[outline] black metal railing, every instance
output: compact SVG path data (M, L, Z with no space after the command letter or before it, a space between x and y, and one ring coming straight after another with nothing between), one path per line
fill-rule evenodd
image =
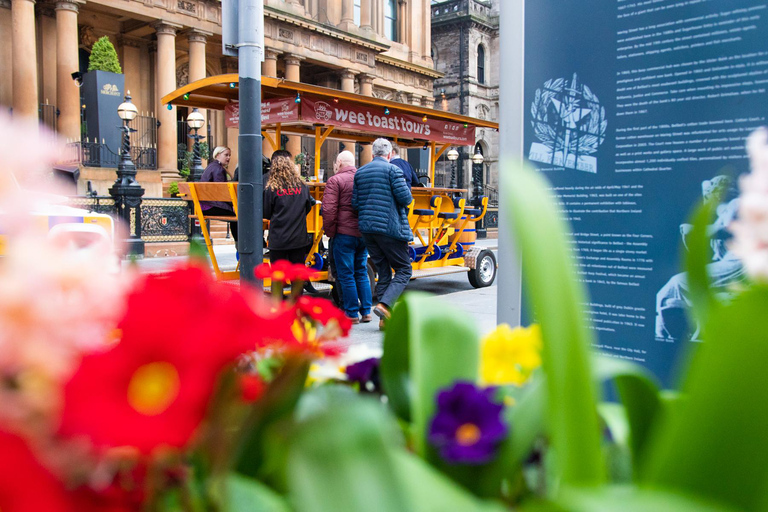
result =
M86 140L75 142L67 144L65 160L68 163L78 163L87 167L98 167L117 166L120 159L120 155L108 147L106 143L94 140ZM142 169L157 170L157 151L156 147L147 147L131 146L131 158L137 169Z
M39 105L39 119L41 124L45 126L52 131L56 132L57 128L57 122L59 114L60 113L56 106L46 103Z
M136 130L131 135L131 147L148 148L156 148L158 142L157 138L158 126L157 118L151 116L141 115L135 118L131 123L131 127Z
M190 228L189 211L187 203L184 199L172 198L143 198L141 205L141 237L146 242L176 242L187 241ZM76 196L69 198L68 203L71 206L84 209L92 212L110 215L118 223L114 197L108 196Z
M486 184L483 188L483 194L489 199L488 204L490 206L498 207L499 201L499 195L497 189Z

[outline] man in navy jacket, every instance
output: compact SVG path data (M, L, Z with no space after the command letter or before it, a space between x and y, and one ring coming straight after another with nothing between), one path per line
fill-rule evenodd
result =
M421 186L416 172L408 161L402 159L399 155L399 148L396 143L392 142L392 152L390 155L390 163L401 169L407 186L411 188L414 186Z
M358 224L370 256L378 274L376 293L379 302L372 310L380 318L379 328L383 330L385 319L389 318L391 308L409 282L412 272L411 262L408 251L408 243L413 238L406 211L413 197L400 169L388 162L393 148L388 140L380 138L374 141L372 150L374 158L370 163L360 168L355 174L352 198L352 208L358 212Z

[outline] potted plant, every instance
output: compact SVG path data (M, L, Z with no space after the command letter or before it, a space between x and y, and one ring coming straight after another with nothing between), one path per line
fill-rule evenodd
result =
M93 44L89 61L88 71L83 76L82 95L86 113L86 138L104 142L109 151L104 148L100 151L99 165L103 167L117 167L121 133L119 129L121 122L117 114L117 109L125 96L124 76L114 47L107 36L103 36ZM110 151L116 155L111 159Z

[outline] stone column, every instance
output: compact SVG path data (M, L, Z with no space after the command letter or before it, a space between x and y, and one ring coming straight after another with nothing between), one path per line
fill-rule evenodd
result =
M57 97L56 101L60 114L58 120L58 132L68 140L80 140L80 104L79 89L72 78L71 74L79 70L78 46L78 2L74 0L61 0L55 3L57 31Z
M360 74L360 94L371 97L373 96L373 81L374 77L372 74ZM361 166L367 164L372 160L372 147L369 143L365 145L363 145L360 157L360 161L357 165Z
M12 45L12 21L11 0L0 0L0 35L0 66L0 76L8 77L12 77L13 60ZM0 105L11 106L13 102L12 95L12 79L0 80Z
M262 75L270 77L277 77L277 62L278 56L282 54L282 52L269 48L265 48L265 59L262 65Z
M269 77L277 77L277 61L278 57L282 52L269 48L265 48L265 59L262 65L262 75ZM280 148L273 148L272 144L264 137L262 143L262 152L265 157L270 158L275 150ZM275 142L279 145L279 140Z
M177 155L177 112L174 106L170 111L161 101L162 97L176 90L176 72L175 39L177 29L182 27L164 22L159 22L154 25L157 35L156 80L156 87L157 117L161 124L158 130L158 167L164 182L175 181L179 179Z
M345 92L354 93L354 88L356 73L352 71L345 69L346 70L341 70L339 74L341 86L341 91ZM351 151L355 156L357 155L356 150L355 141L343 140L343 142L345 149Z
M410 93L412 94L409 94L409 100L412 105L421 106L422 104L422 97L419 95L414 93Z
M297 82L300 82L300 63L303 57L293 54L287 54L285 57L285 76L286 80ZM301 152L301 136L295 135L289 135L286 148L294 157Z
M434 106L434 97L430 96L425 96L421 98L421 106L423 107L432 109Z
M207 37L211 36L211 33L202 31L193 28L188 34L189 56L189 83L206 77L206 47ZM205 120L203 127L199 130L199 134L203 136L207 133L207 125L208 121L206 109L199 109ZM188 141L188 148L192 148L195 140L191 137ZM213 151L213 147L209 150Z
M360 28L365 30L372 31L372 4L373 0L361 0L361 15Z
M37 119L39 107L35 15L34 8L35 0L12 0L12 48L13 64L12 69L13 113L15 117Z
M341 21L339 27L341 30L348 31L354 26L354 0L342 0L341 9Z

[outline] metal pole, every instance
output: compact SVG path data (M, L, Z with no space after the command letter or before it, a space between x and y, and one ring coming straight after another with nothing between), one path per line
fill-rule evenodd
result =
M524 71L524 0L507 0L500 3L500 48L505 48L505 65L500 67L500 135L499 142L500 148L499 233L499 260L497 302L497 323L507 323L513 326L520 325L520 313L522 284L521 261L512 239L509 207L504 200L506 187L514 186L514 176L509 175L511 165L523 160L523 124L524 118L523 99Z
M200 149L199 142L203 137L198 135L198 129L195 127L193 138L193 156L191 168L190 170L189 181L194 182L199 182L204 171L201 164ZM190 219L190 239L194 237L202 237L202 228L197 224L197 220L193 218L194 219ZM194 206L192 202L188 202L190 215L194 215ZM229 223L227 223L227 227L229 227Z
M198 128L194 128L194 133L192 137L194 141L193 146L193 154L192 165L191 165L189 181L198 182L203 174L199 141L205 137L198 135Z
M263 283L254 276L255 267L263 262L263 183L261 170L262 152L261 119L261 62L263 54L263 0L240 0L238 28L239 35L238 48L239 74L239 120L238 157L240 169L238 191L239 202L238 221L238 248L240 255L240 268L241 282L250 282L260 288Z

